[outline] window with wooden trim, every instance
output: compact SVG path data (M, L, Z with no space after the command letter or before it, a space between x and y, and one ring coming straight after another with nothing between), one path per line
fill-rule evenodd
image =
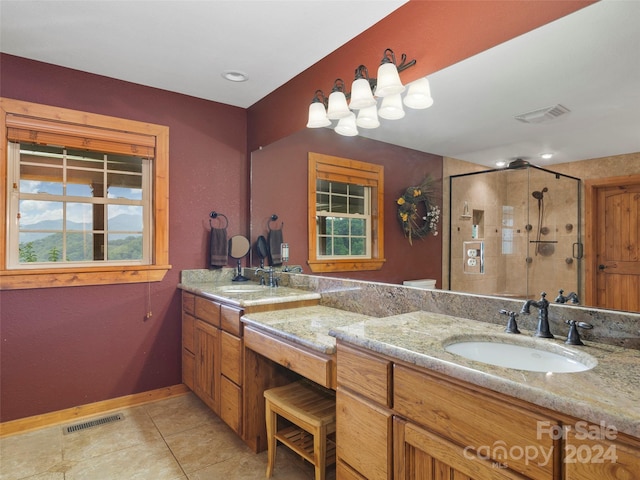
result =
M308 163L309 249L309 258L308 263L313 272L326 272L372 270L379 270L384 263L384 237L383 224L384 177L383 166L347 159L315 153L309 153Z
M170 267L168 263L168 127L18 101L2 98L2 180L7 193L2 199L3 224L2 265L0 272L1 289L160 281Z

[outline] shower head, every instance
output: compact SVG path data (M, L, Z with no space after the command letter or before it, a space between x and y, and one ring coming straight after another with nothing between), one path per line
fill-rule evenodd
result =
M542 200L543 199L543 195L546 191L547 193L549 188L545 187L541 190L543 191L536 191L532 192L532 196L536 199L538 200Z

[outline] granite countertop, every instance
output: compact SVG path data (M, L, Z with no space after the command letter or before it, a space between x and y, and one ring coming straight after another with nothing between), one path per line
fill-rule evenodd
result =
M318 306L303 307L286 310L282 310L245 314L241 320L247 325L252 325L270 333L324 354L333 354L336 350L336 339L328 333L333 328L346 326L367 320L369 316L342 310L318 305Z
M521 336L504 334L504 326L422 311L377 318L329 307L314 306L245 315L242 320L293 342L329 354L334 353L337 338L408 363L425 368L568 415L598 424L602 423L640 439L640 351L585 341L585 346L571 347L564 345L564 339L537 339L524 329ZM575 373L557 373L533 372L489 365L449 353L444 348L447 344L462 340L470 334L476 339L491 339L535 344L551 351L569 348L577 357L595 358L598 364L591 370Z
M254 282L238 282L226 281L212 282L207 280L200 282L191 281L178 284L178 288L210 299L243 308L264 305L294 302L309 300L319 300L321 295L314 292L299 289L284 287L267 287Z

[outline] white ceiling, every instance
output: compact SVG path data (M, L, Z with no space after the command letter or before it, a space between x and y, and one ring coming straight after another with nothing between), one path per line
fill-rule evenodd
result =
M640 1L604 0L429 76L435 103L429 110L409 110L403 120L385 121L378 130L361 130L361 135L414 149L491 166L498 160L509 160L519 157L540 165L635 152L640 149ZM0 0L0 48L2 52L246 108L250 106L403 4L405 0L374 0L165 1L153 0L119 1ZM568 108L570 113L544 124L526 124L516 121L513 116L559 103ZM249 74L249 82L231 83L220 77L224 70L239 70ZM540 152L556 153L551 161L539 159ZM340 11L329 20L328 11Z

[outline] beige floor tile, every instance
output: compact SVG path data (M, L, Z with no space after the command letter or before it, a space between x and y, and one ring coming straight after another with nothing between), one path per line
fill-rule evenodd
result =
M210 465L225 461L237 455L250 452L250 450L234 432L225 425L218 422L210 423L164 437L167 444L184 470L188 475Z
M146 406L147 412L163 436L167 436L202 425L218 418L205 404L192 393L190 393L182 396L150 404Z
M186 480L184 473L162 440L156 440L116 451L79 462L65 473L65 480Z
M120 412L125 416L123 420L68 434L63 436L64 457L65 461L79 461L90 458L161 439L161 436L144 407L137 407Z
M250 480L266 478L267 453L266 451L256 455L252 451L241 454L189 474L189 480L209 480L213 479L236 480ZM271 480L314 480L315 476L313 466L284 446L279 446L276 457L276 463ZM335 480L335 468L329 467L327 471L327 480Z
M0 439L0 480L13 480L28 477L47 472L62 461L62 430L58 427L54 427L19 435L10 436Z

